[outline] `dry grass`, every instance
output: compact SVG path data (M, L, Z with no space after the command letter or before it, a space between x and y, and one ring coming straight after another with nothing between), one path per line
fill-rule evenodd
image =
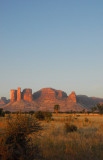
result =
M50 122L43 121L42 124L43 129L38 136L31 135L32 139L32 143L33 143L38 146L41 152L39 153L42 155L42 159L49 160L93 160L102 160L103 158L103 116L95 114L89 114L91 115L85 114L57 114L59 115L53 114L53 118L54 120ZM73 124L77 126L77 128L78 128L76 132L67 133L64 128L65 124L66 123ZM6 118L4 121L0 121L0 123L2 127L0 127L2 129L6 127L2 124L6 124Z
M38 140L34 138L34 144L36 140L36 142L39 146L41 149L44 159L49 160L74 160L93 160L91 159L98 160L102 160L103 158L103 126L102 124L103 120L103 116L99 115L83 115L77 116L77 114L73 115L61 114L56 115L54 114L53 116L55 120L49 123L43 123L44 129L41 134L41 136ZM77 132L67 133L65 131L64 126L66 122L73 124L77 126L78 128ZM88 120L87 122L85 119L86 117Z

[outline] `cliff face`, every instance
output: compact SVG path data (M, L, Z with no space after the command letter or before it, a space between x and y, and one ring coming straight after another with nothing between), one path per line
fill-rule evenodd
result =
M11 95L11 102L19 101L22 100L30 102L32 101L32 89L24 89L22 93L21 90L21 88L20 87L16 90L13 89L10 91Z
M40 90L39 91L34 93L33 96L33 100L38 104L39 108L39 110L45 110L52 111L53 113L54 109L54 105L57 104L61 105L60 106L60 111L63 112L69 111L71 110L75 110L75 111L79 109L79 110L83 110L82 106L81 106L77 104L76 103L76 97L75 92L72 92L68 97L66 93L60 90L58 90L50 88L44 88Z
M14 102L17 98L17 90L12 89L10 92L11 94L11 102Z
M45 111L49 111L53 112L54 110L54 105L56 104L60 105L60 110L61 112L74 111L80 111L84 109L88 109L88 110L92 107L101 102L102 103L103 103L103 99L93 97L89 97L81 95L76 95L74 91L69 95L67 96L68 95L64 92L60 90L58 90L51 88L44 88L32 94L32 90L30 89L24 89L21 93L21 89L19 87L18 90L11 90L11 101L9 104L5 98L0 100L0 106L3 106L4 110L16 111L18 110L27 111L31 110L38 111L38 110Z
M18 88L17 93L17 101L20 101L21 99L21 88Z
M23 96L23 100L30 102L32 101L32 90L30 89L24 89L22 94Z

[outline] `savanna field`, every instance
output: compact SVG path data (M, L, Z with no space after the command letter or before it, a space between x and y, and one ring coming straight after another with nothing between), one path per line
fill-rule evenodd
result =
M103 160L103 115L97 114L86 114L88 113L80 114L76 114L53 113L51 119L39 120L35 119L35 114L14 114L10 113L12 114L6 114L5 117L0 117L0 159L3 160L25 160L30 160L34 159L39 160Z

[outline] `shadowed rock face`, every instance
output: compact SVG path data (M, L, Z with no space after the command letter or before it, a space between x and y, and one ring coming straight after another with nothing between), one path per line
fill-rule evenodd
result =
M79 103L86 108L89 109L95 106L99 103L103 103L103 98L91 97L89 97L85 95L78 95L76 96L77 100L77 103Z
M0 107L1 107L9 103L11 101L5 97L1 97L0 102Z

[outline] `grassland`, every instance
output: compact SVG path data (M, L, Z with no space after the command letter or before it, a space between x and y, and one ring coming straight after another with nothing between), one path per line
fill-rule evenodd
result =
M37 135L31 134L30 136L32 139L32 144L34 144L39 147L39 151L42 158L40 159L51 160L103 160L103 116L98 114L62 114L58 113L60 114L53 114L53 120L51 121L42 121L40 122L42 126L43 130L38 133ZM73 132L66 132L65 127L65 123L72 124L73 124L77 127L77 131ZM1 135L4 130L5 130L7 118L5 116L4 118L0 118L0 127ZM14 114L10 116L13 118Z

